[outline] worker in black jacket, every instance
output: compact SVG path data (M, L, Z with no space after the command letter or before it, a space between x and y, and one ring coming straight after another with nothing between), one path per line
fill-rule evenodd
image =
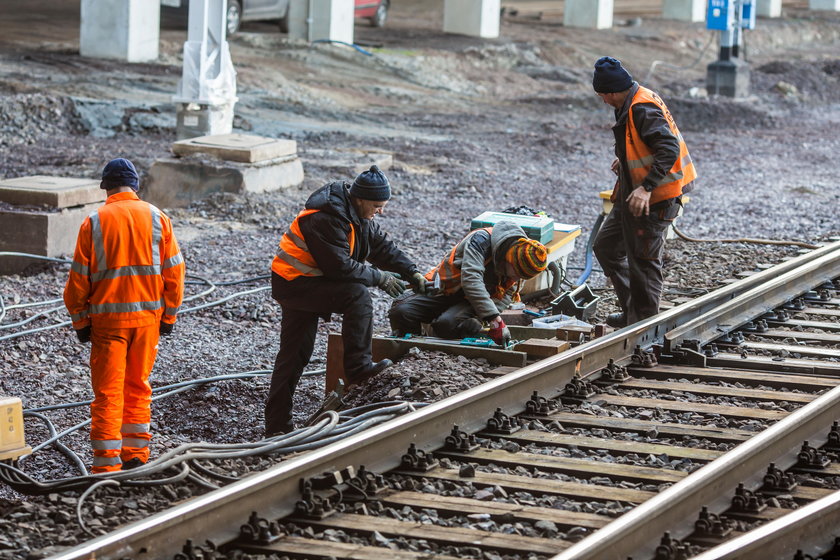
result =
M345 374L350 384L359 383L379 373L392 364L390 360L372 362L371 350L373 309L368 287L379 287L392 297L398 297L406 288L395 273L408 280L416 291L424 291L426 283L416 266L390 239L373 220L377 214L382 214L391 194L390 185L385 175L375 165L356 178L352 185L339 181L328 184L313 193L282 238L272 265L272 296L282 307L280 348L276 358L265 413L266 436L272 436L293 430L292 416L293 394L304 368L309 361L314 347L318 318L337 313L343 315L342 332Z

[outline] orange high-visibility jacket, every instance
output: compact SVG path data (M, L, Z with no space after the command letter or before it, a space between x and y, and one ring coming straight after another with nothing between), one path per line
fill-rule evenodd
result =
M650 204L681 196L683 187L696 179L696 171L682 136L670 112L659 95L649 89L640 86L632 100L628 113L628 122L626 128L626 151L627 165L632 181L631 190L641 185L647 176L654 161L653 154L643 141L635 125L633 118L633 105L641 103L652 103L660 108L672 132L679 142L680 150L679 156L670 170L655 187L651 193ZM614 200L618 192L614 190L612 198Z
M272 263L272 271L285 279L290 281L300 276L316 277L314 276L324 276L310 252L298 223L301 218L320 211L319 209L306 209L301 211L281 238L277 252ZM349 253L352 256L355 245L355 231L352 222L348 222L350 227L348 235Z
M128 328L150 325L160 321L174 323L183 298L185 267L169 218L153 205L140 200L134 192L121 192L108 197L105 204L86 218L80 228L70 273L64 292L64 300L76 330L89 325L96 327Z

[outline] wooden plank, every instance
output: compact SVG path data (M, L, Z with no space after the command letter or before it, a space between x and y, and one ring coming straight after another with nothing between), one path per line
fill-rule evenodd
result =
M773 411L754 408L747 408L736 406L717 405L657 399L648 399L600 394L592 398L590 401L601 406L608 405L650 409L659 408L665 410L684 412L692 412L702 414L715 414L728 417L769 420L777 421L787 416L789 412L781 411Z
M787 391L770 391L754 389L744 389L687 382L673 382L653 380L629 380L621 384L622 389L626 388L661 391L676 391L695 394L738 397L761 401L781 401L801 403L808 403L816 399L817 395L794 393Z
M840 375L840 363L834 362L804 359L769 357L750 355L744 359L740 354L736 354L724 352L720 352L713 357L707 359L707 365L714 367L743 367L755 370L767 370L775 373L786 372L789 379L788 386L793 389L800 375L807 376L824 376L834 382L832 386L836 386Z
M513 468L517 466L530 467L549 472L574 473L583 477L605 476L621 480L627 480L658 484L679 481L688 474L677 470L604 462L595 460L571 458L520 452L512 453L502 450L478 449L469 453L441 450L435 452L435 456L482 464L492 463Z
M840 358L840 350L826 348L784 344L746 341L743 344L733 346L735 349L740 348L748 348L776 352L785 351L791 354L797 353L802 356L810 356L826 358Z
M537 359L550 357L561 353L567 350L571 347L570 343L554 339L544 339L532 338L514 345L513 350L526 353L531 358L537 358Z
M396 474L418 478L444 480L463 483L467 481L478 487L489 486L499 486L509 491L520 491L535 494L564 496L568 498L602 502L615 501L639 504L651 498L656 493L638 490L579 483L567 482L556 480L495 473L475 472L474 476L467 478L461 477L458 469L436 468L424 473L401 471L392 471Z
M782 322L771 319L767 319L767 324L776 327L792 327L813 328L828 331L840 331L840 323L835 323L819 321L812 321L796 319L790 319Z
M791 339L799 341L807 341L813 343L840 344L840 338L836 335L828 333L810 332L792 330L770 329L761 333L743 333L746 334L754 334L759 337L763 338L778 339Z
M692 380L711 380L741 383L747 385L751 384L790 389L794 388L811 392L832 388L836 386L837 382L823 377L800 375L792 377L788 374L766 373L727 368L723 369L711 367L703 368L687 366L660 365L655 368L644 368L633 366L628 366L628 372L635 377L641 378L658 379L684 378ZM744 369L749 367L748 361L742 359Z
M508 366L500 366L489 371L485 375L496 377L504 375L519 370L520 368Z
M554 539L507 534L457 527L446 527L424 524L419 522L401 521L385 517L340 513L321 520L298 520L305 525L369 534L375 531L390 538L401 536L407 538L422 539L434 542L459 546L473 546L488 550L506 551L515 553L530 552L541 554L555 554L571 546L571 542L560 539ZM288 522L297 522L296 518L289 518Z
M407 505L417 509L426 508L433 509L441 513L456 515L487 514L495 519L509 517L517 521L536 522L542 520L550 521L562 527L584 527L590 529L598 529L613 521L611 517L596 514L494 501L487 501L451 496L443 496L418 492L394 491L375 498L385 505L398 508Z
M697 426L627 418L621 418L609 416L595 416L584 414L565 412L558 412L544 417L535 417L546 423L553 421L559 422L564 426L573 426L591 428L600 428L613 431L625 432L648 433L655 430L659 437L684 437L706 439L719 442L741 443L756 434L745 430L720 428L715 426Z
M635 453L641 455L666 455L672 458L683 458L700 461L711 461L722 455L721 451L634 441L614 440L576 435L568 435L532 430L521 430L512 434L503 436L504 440L510 440L526 444L549 445L553 446L576 447L583 449L604 449L614 453L623 454ZM487 434L479 433L479 437L488 437Z
M832 318L836 321L840 321L840 310L815 307L806 307L802 310L790 310L789 313L791 313L795 316L799 314L804 314Z
M337 559L356 560L381 560L385 558L396 560L461 560L460 558L446 555L433 554L429 552L416 552L404 550L395 550L384 547L367 546L350 543L334 542L294 536L288 536L268 545L237 544L237 547L247 553L255 554L278 553L274 557L281 555L296 559L319 560Z

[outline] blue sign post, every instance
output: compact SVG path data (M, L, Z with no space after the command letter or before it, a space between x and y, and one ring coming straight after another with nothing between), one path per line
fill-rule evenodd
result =
M739 58L739 46L742 29L753 29L755 25L755 0L708 0L707 29L720 31L720 51L718 60L708 66L707 77L707 89L709 93L737 97L747 96L749 87L749 65Z

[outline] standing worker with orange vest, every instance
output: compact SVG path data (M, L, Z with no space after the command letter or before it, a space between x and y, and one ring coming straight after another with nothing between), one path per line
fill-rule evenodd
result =
M611 165L618 178L612 195L613 209L603 223L594 243L593 250L605 273L612 281L622 312L608 315L607 324L619 328L657 314L663 282L662 256L667 229L680 212L680 195L690 190L697 174L685 143L667 106L656 93L636 83L616 58L602 57L595 64L593 88L604 102L615 109L616 124L613 128L616 158Z
M339 181L328 184L311 194L304 207L282 237L272 265L272 297L280 303L282 310L280 343L265 409L265 432L267 437L293 431L292 412L294 391L314 348L318 319L336 313L343 315L342 334L345 373L350 384L360 383L392 365L390 359L372 363L371 347L373 323L373 306L368 287L378 287L394 298L406 288L393 272L408 280L416 291L425 291L425 280L415 265L390 239L373 220L377 214L382 214L391 196L390 183L376 165L356 177L352 185Z
M80 343L92 342L90 361L92 386L95 397L91 405L92 419L90 437L94 455L92 470L93 474L131 469L146 463L149 459L151 387L148 380L156 357L159 336L171 333L183 295L185 267L170 221L160 210L138 198L139 178L132 162L120 158L110 161L103 170L100 186L108 192L105 204L85 219L79 231L72 265L64 293L64 300Z

